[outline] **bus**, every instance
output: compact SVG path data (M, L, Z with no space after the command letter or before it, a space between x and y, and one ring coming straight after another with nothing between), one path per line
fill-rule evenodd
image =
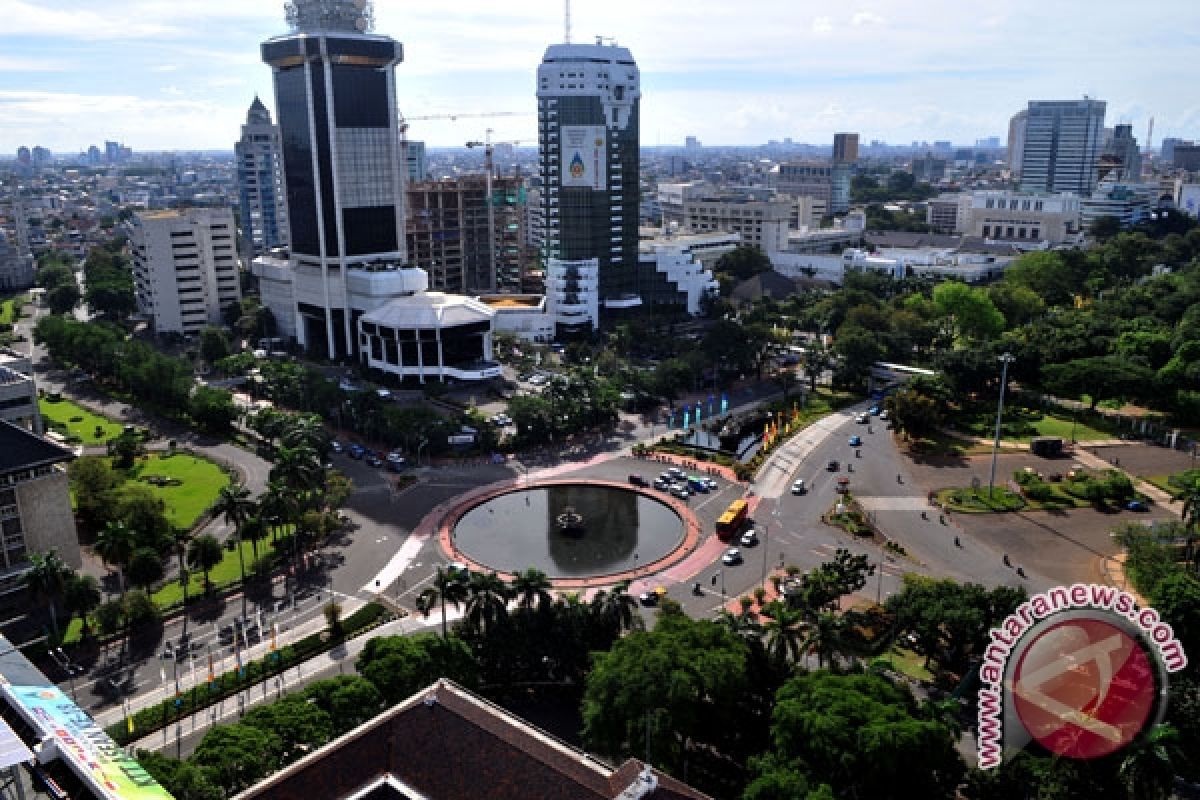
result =
M748 515L748 502L744 499L738 499L733 501L717 520L716 531L721 540L728 540L737 534Z

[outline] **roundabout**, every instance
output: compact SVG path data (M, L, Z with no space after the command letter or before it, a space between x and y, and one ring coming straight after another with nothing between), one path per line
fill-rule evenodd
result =
M700 541L700 525L686 504L670 497L611 480L547 480L526 486L510 484L496 486L466 499L446 512L437 525L439 545L447 557L477 571L494 571L503 576L511 576L533 567L545 573L558 588L596 587L636 577L641 572L661 570L683 559Z

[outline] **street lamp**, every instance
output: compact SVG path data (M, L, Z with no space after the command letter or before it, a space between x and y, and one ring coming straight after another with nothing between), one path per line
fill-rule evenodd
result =
M988 499L992 499L993 493L998 451L1001 433L1001 424L1008 365L1016 359L1011 353L1006 352L998 358L1002 365L1002 377L998 405L989 482Z
M726 601L726 594L724 576L724 570L719 570L712 575L711 580L711 585L716 586L718 578L719 576L720 582L723 608Z

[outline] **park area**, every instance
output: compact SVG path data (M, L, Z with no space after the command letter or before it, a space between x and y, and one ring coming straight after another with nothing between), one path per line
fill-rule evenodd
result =
M169 520L175 528L190 529L216 500L222 488L229 484L230 476L216 464L203 458L183 452L151 454L138 460L127 473L129 480L136 480L146 486L165 503Z
M1020 406L1006 406L1003 413L1001 432L1002 442L1017 442L1026 443L1035 437L1059 437L1065 442L1106 440L1114 438L1114 433L1101 418L1082 413L1075 419L1068 415ZM996 409L992 408L964 411L954 415L953 424L957 429L972 436L990 439L995 436Z
M66 437L68 443L87 446L104 444L122 433L123 425L110 419L93 413L72 401L56 396L44 396L39 398L39 409L48 429L55 431Z

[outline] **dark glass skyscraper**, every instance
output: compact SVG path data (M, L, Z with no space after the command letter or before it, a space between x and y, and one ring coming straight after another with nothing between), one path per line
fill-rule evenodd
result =
M240 220L242 231L242 250L248 260L269 250L287 245L287 223L283 184L283 177L278 128L273 123L270 113L256 96L248 111L241 138L235 145L238 180Z
M629 49L599 42L595 44L558 44L549 46L538 71L540 169L544 182L543 201L546 224L545 253L547 304L557 324L570 330L599 325L600 309L616 310L636 307L642 303L638 292L639 144L640 76Z
M273 68L278 122L281 134L297 316L296 337L312 352L337 358L354 352L354 319L375 305L368 296L357 304L347 281L348 271L368 265L405 262L403 174L393 67L403 59L402 45L387 36L371 34L371 5L364 0L296 0L286 5L293 32L262 44L262 59Z

